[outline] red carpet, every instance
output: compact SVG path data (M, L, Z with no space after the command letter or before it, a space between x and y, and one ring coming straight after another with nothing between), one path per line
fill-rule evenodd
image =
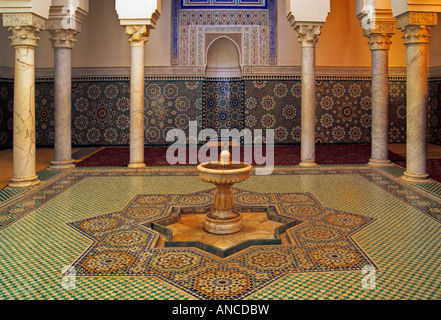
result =
M369 160L371 153L371 145L316 145L316 162L323 165L342 164L366 164ZM88 158L78 163L78 167L99 167L106 166L125 167L128 165L130 156L129 147L108 147L94 154ZM289 146L275 146L274 150L275 158L275 165L298 165L300 161L300 145L291 145ZM145 162L147 166L169 166L166 157L167 147L145 147ZM427 160L427 171L432 179L441 182L441 159ZM389 159L398 165L406 167L405 157L399 155L389 151ZM241 160L243 160L243 148L241 151ZM253 158L253 165L256 165Z
M316 145L316 160L318 164L367 164L371 155L371 145ZM127 167L130 157L129 147L109 147L97 152L88 158L78 163L78 167ZM300 145L293 145L291 146L275 146L274 151L274 165L298 165L300 161ZM146 165L151 167L160 166L169 166L166 159L167 147L145 147L145 161ZM441 159L435 160L427 160L427 171L432 179L441 183ZM389 159L398 165L405 168L406 164L405 158L395 153L389 151ZM241 150L241 160L243 160L243 150ZM253 165L256 165L253 159Z
M316 160L318 164L364 164L368 162L371 154L371 149L370 145L316 145ZM129 151L129 147L108 147L96 153L90 157L78 163L78 167L112 166L123 167L128 165L130 156ZM298 165L300 161L300 145L292 145L290 146L275 146L274 150L275 158L275 165ZM167 147L145 147L145 162L147 166L169 166L166 157ZM389 151L389 158L393 161L401 161L405 158ZM243 150L241 150L241 160L243 160ZM256 165L253 158L253 165Z

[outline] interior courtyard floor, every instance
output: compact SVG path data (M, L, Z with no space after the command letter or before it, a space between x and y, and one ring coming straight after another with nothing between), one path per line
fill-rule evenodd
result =
M140 171L124 168L78 168L68 171L45 169L39 172L40 186L8 194L9 188L1 189L0 217L0 299L204 299L266 299L270 300L305 299L441 299L441 188L439 183L406 184L399 179L404 169L394 165L378 169L359 164L306 169L295 166L277 167L271 176L252 176L246 181L235 185L235 200L240 204L278 207L281 216L302 222L287 231L292 241L278 245L255 245L246 247L224 258L194 247L157 247L159 235L145 223L166 217L170 206L203 205L212 200L213 186L198 179L196 168L160 167Z

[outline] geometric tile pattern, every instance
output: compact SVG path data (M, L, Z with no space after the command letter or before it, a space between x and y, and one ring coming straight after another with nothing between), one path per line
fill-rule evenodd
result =
M428 126L429 142L439 145L441 145L441 80L434 81L429 81L428 85L429 89L429 121Z
M301 82L297 80L277 79L279 80L248 80L217 83L218 89L210 90L216 81L150 80L145 82L145 141L147 145L168 145L166 134L172 128L179 128L187 131L189 121L198 121L198 128L216 127L259 129L275 129L275 143L280 144L300 143ZM129 102L130 98L129 81L74 81L72 89L72 137L74 146L129 145ZM316 139L317 143L370 143L371 132L371 81L317 80ZM36 82L36 146L53 146L55 140L54 125L54 84L50 82ZM389 143L404 143L406 135L406 83L402 81L389 81ZM0 82L0 148L12 147L12 132L13 84L9 82ZM432 142L438 144L440 116L439 81L431 81L429 85L430 91L430 124L428 133Z
M247 296L240 291L249 285L249 274L244 272L245 256L264 252L270 247L251 247L224 260L195 249L182 263L201 259L208 271L196 281L179 286L170 283L168 278L149 275L134 277L82 276L76 277L76 288L70 291L62 287L62 269L76 260L94 244L94 240L72 229L67 223L82 221L120 211L138 194L166 195L171 194L179 195L205 190L208 184L198 181L197 170L173 168L136 171L125 169L77 169L55 177L47 183L13 201L0 206L0 215L4 217L22 204L25 212L0 229L0 299L191 299L208 297L210 284L217 283L225 293L248 299L441 299L441 278L438 271L441 267L440 237L441 225L439 218L430 214L422 200L440 205L440 198L398 181L379 170L361 166L357 167L330 167L304 170L297 167L276 168L272 176L252 176L237 186L239 190L259 193L288 194L311 193L324 207L376 220L350 237L376 267L376 290L363 289L361 285L364 275L360 269L342 272L329 271L315 272L284 272L278 277L275 269L273 281L268 281L264 278L253 278L256 290ZM211 267L212 258L216 264L225 263L218 273ZM109 244L116 239L128 239L120 234L106 239ZM157 259L152 266L168 266L163 260ZM186 288L199 287L199 297ZM123 261L130 261L128 256L112 256ZM290 244L282 254L291 254L288 250L296 245ZM170 249L157 249L158 252L169 253ZM269 283L258 288L257 281Z
M130 90L128 81L98 82L77 81L72 84L72 138L74 146L105 145L128 145L130 136ZM201 81L145 81L145 144L150 145L157 145L170 144L166 140L166 134L170 129L177 128L187 131L189 121L200 121L202 89ZM37 99L36 108L36 142L38 146L52 146L55 140L54 127L54 94L53 83L44 83L36 83L36 95Z
M440 299L441 280L438 275L433 277L436 268L441 267L441 253L439 249L441 244L439 236L441 228L429 222L433 220L403 204L401 200L392 196L386 192L366 189L365 183L361 181L355 184L353 179L348 178L333 186L348 194L342 197L320 195L321 200L328 206L339 208L343 207L355 213L366 212L377 220L366 229L354 236L354 240L360 245L379 268L376 272L376 286L374 290L367 290L362 288L361 283L365 274L358 272L349 272L345 274L331 273L309 274L292 274L284 278L276 284L266 288L248 298L253 299L391 299ZM349 194L358 194L357 199ZM344 183L350 184L344 187ZM367 180L367 184L372 184Z
M204 81L204 97L203 120L203 126L207 129L213 129L219 135L221 135L223 129L231 130L232 129L242 130L244 126L243 101L243 81L230 81L226 82Z
M0 150L4 148L8 148L12 147L12 141L13 119L13 89L13 85L10 81L4 82L0 80Z
M205 254L194 248L180 248L156 249L155 244L159 234L142 225L168 216L170 206L201 206L214 202L213 190L181 195L148 194L138 195L121 211L74 222L69 225L88 237L94 240L94 244L71 265L75 268L77 276L139 276L148 275L155 276L199 298L206 299L240 299L265 286L289 272L341 271L360 270L366 265L375 265L363 253L351 239L350 235L367 226L373 219L321 206L312 195L305 193L262 194L234 189L235 204L251 206L256 205L279 206L279 215L302 220L302 224L287 230L289 241L293 245L267 246L256 246L226 259L220 259Z
M316 85L317 89L316 98L317 105L316 110L316 143L370 143L371 131L371 81L332 81L317 81ZM251 129L275 129L275 143L300 143L301 95L301 81L295 80L267 80L265 81L245 81L245 127ZM405 82L390 81L389 86L389 142L405 142L406 124L406 114L405 103L406 91Z

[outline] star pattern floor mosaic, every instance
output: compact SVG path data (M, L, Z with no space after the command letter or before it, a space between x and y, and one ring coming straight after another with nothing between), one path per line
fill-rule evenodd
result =
M441 299L441 199L437 194L399 181L394 170L374 169L364 166L323 166L317 169L303 169L296 167L277 167L272 176L253 176L235 188L235 199L240 205L277 206L282 217L303 221L286 231L287 242L281 245L254 245L244 248L225 258L192 247L156 248L158 234L144 223L164 218L171 206L204 205L213 198L212 186L197 179L197 170L186 168L158 168L141 171L112 168L78 168L68 172L47 172L48 179L38 188L28 190L0 206L0 299L269 299ZM366 277L366 266L371 266L369 275L375 274L375 288L366 289L363 285Z

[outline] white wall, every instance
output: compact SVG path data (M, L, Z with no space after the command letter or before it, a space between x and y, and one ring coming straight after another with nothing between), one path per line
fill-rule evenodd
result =
M115 9L115 2L111 0L90 0L89 13L82 26L82 31L78 36L78 40L73 51L73 67L130 67L130 46L124 28L120 25ZM146 45L146 66L169 66L171 62L171 0L162 0L162 11L155 30L151 30L150 38ZM49 34L46 30L39 33L40 38L36 52L36 68L52 68L54 58L52 45L49 40ZM9 33L6 28L0 26L0 67L13 67L14 49L10 46Z
M130 67L130 47L124 29L120 24L115 9L115 4L113 0L90 0L90 11L83 24L82 31L78 37L78 42L73 51L73 67ZM355 14L355 4L353 0L331 0L331 11L319 37L316 53L318 66L353 66L370 67L370 51L365 37ZM157 28L151 31L150 38L146 45L146 55L145 62L147 66L171 66L171 0L162 0L162 12L157 24ZM285 1L278 0L277 35L278 65L285 66L301 66L301 48L298 42L296 33L291 27L286 19ZM41 31L39 45L36 52L36 68L53 68L53 51L47 31ZM389 54L390 67L406 67L406 53L402 38L402 33L399 29L392 39L392 45ZM13 59L14 51L8 39L9 33L6 28L0 26L0 67L13 67ZM430 49L430 66L441 66L441 26L433 27Z

